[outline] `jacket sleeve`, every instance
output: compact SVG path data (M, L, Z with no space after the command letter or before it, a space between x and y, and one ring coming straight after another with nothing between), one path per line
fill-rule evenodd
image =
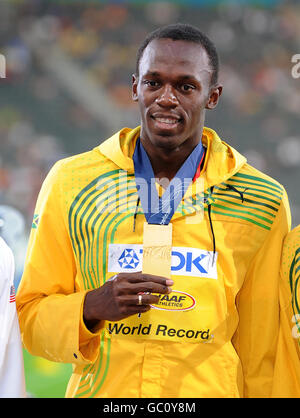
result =
M272 392L272 385L279 330L279 280L280 264L283 241L290 229L290 209L285 191L275 220L263 243L250 264L236 302L239 316L239 325L232 341L241 360L244 378L244 397L270 397Z
M99 349L100 329L94 334L85 328L82 317L83 305L86 292L79 289L77 285L77 269L71 241L68 232L66 211L62 210L64 198L60 173L63 168L63 160L54 165L43 184L37 201L33 225L29 240L24 271L18 290L16 299L22 338L24 345L31 354L43 357L53 361L82 365L95 361Z
M273 397L277 397L300 398L300 300L300 290L298 285L300 274L300 226L297 228L289 233L285 241L282 255L280 281L279 285L280 295L280 330L277 351L273 389Z
M11 250L0 236L0 316L1 320L0 329L0 398L11 397L17 398L26 397L23 358L19 326L14 297L14 257Z

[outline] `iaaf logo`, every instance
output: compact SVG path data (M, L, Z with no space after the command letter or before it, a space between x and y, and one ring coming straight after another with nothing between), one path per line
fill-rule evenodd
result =
M158 303L150 306L154 309L173 311L185 311L190 310L194 308L196 304L195 298L191 295L187 293L180 291L172 290L172 294L161 295Z
M217 267L216 269L217 252L213 258L213 252L197 248L181 247L172 247L171 273L175 275L199 277L213 279L217 279ZM123 272L135 272L142 271L142 257L143 249L142 245L134 244L109 244L108 267L108 272L112 272L116 273Z

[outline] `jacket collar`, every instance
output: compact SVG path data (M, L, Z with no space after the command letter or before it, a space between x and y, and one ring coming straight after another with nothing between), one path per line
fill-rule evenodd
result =
M239 171L242 166L246 163L246 158L233 148L219 138L218 134L210 128L204 127L202 139L202 143L207 149L202 173L198 178L188 189L185 196L188 197L193 196L201 190L204 191L212 187L225 181ZM97 149L105 156L116 164L117 166L131 174L134 174L134 166L132 156L135 148L135 144L140 132L140 127L136 127L135 129L125 128L118 132L98 146Z

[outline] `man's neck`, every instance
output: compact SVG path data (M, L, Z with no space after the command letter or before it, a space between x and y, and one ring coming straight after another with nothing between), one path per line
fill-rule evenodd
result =
M179 147L171 150L162 148L156 149L150 146L149 147L147 142L141 140L144 148L147 153L151 163L155 178L160 180L166 178L170 181L174 178L176 174L184 162L188 157L191 153L197 144L194 146L189 148L185 147Z

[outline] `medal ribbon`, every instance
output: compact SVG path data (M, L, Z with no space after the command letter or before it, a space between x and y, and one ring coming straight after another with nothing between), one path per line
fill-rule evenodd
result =
M135 171L135 179L139 197L148 224L168 225L172 217L185 194L189 186L192 182L196 172L203 159L205 151L201 141L197 145L189 156L185 161L169 184L161 197L159 197L155 184L155 178L150 160L139 138L136 143L133 159Z

